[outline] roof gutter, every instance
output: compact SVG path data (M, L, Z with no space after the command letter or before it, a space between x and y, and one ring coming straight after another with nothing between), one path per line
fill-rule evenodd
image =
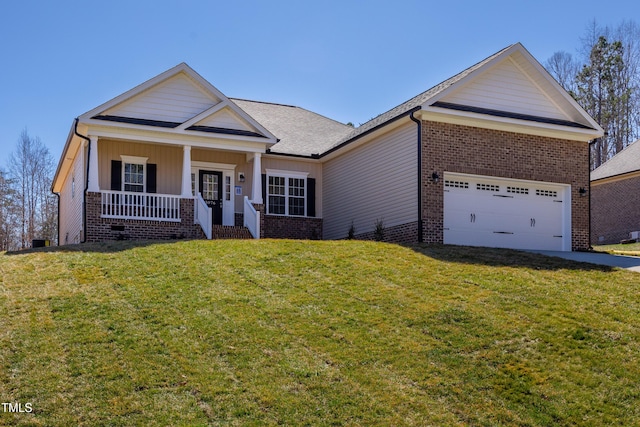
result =
M90 163L91 162L87 161L86 169L85 184L83 194L83 208L82 212L83 230L83 235L81 243L85 243L86 241L87 219L86 221L86 195L88 190L88 186L89 168ZM87 141L88 150L87 154L87 158L90 158L91 152L91 143L90 139L86 136L79 133L77 129L79 119L76 117L74 121L74 134L79 137Z
M278 156L289 157L308 159L319 159L321 155L313 153L315 154L312 154L308 155L298 154L289 153L275 152L270 149L270 148L265 151L265 154L276 155Z
M417 124L417 187L418 215L418 243L423 243L423 229L422 206L422 133L422 121L414 117L415 112L413 109L409 115L410 119Z

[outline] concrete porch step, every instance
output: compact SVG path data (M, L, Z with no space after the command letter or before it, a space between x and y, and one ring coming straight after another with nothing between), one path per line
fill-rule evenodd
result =
M253 237L247 228L242 226L231 226L213 225L212 230L212 239L252 239Z

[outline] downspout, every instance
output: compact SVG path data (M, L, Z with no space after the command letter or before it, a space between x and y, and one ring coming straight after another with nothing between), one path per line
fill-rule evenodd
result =
M588 158L589 156L588 172L589 170L588 179L588 247L587 251L593 251L593 248L591 244L592 233L591 228L592 223L591 202L591 181L590 177L592 156L592 145L598 140L592 140L589 144L589 153Z
M87 161L86 171L85 184L83 194L83 210L82 214L83 228L83 235L81 243L85 243L86 241L87 224L86 221L86 196L88 189L89 165L91 162ZM77 128L79 120L76 116L74 126L74 134L79 137L87 141L88 145L87 158L90 158L91 150L91 142L89 138L85 136L78 133ZM84 153L81 154L84 156Z
M422 124L421 120L415 118L414 115L415 111L412 111L409 117L413 121L417 124L417 170L418 192L417 196L418 206L418 242L423 244L423 228L422 205L422 130Z
M57 246L60 246L60 194L53 191L53 187L50 192L56 196L57 196L58 201L57 202Z

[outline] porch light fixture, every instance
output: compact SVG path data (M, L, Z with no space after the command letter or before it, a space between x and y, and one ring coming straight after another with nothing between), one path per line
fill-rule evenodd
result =
M437 183L439 182L439 178L440 178L438 173L434 171L431 176L431 178L432 182Z
M580 197L584 197L586 196L587 190L583 187L582 186L579 190L579 195Z
M245 176L244 172L239 172L238 175L238 181L241 182L245 182Z

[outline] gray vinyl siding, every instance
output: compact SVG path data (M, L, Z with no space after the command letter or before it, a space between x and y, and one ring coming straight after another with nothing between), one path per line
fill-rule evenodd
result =
M325 239L340 239L346 237L352 222L357 234L374 231L376 220L382 220L386 228L417 221L418 213L417 189L417 131L416 124L412 122L380 136L369 142L325 163L323 170L323 206L324 218L323 231Z

